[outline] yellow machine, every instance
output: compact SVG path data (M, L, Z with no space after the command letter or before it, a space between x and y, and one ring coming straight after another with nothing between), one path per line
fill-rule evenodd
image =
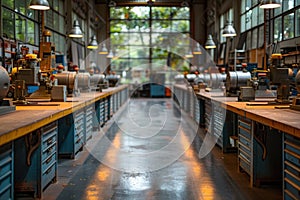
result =
M41 43L40 41L39 57L41 59L40 66L40 70L43 72L48 72L55 68L54 64L55 62L55 56L54 52L55 50L55 46L50 42L51 32L48 30L44 30L43 33L43 40Z

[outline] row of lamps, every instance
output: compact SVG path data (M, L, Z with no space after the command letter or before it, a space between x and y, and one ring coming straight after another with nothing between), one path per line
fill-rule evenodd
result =
M38 10L48 10L50 9L49 2L46 0L31 0L29 8L33 9ZM69 37L74 38L82 38L83 34L79 24L78 20L74 20L73 26L68 35ZM267 9L277 8L281 6L280 1L278 0L262 0L260 6L260 8ZM236 36L236 32L233 26L232 22L228 21L222 33L223 38L224 37L232 37ZM211 34L209 34L207 40L205 44L205 48L208 49L212 49L216 48L216 46L214 42ZM186 56L186 58L191 58L193 54L198 55L202 53L200 47L199 43L197 43L193 51L194 52L189 52ZM98 43L95 35L93 35L90 42L87 47L87 48L92 49L97 49L98 47ZM105 44L103 44L101 49L99 53L103 55L108 54L107 58L108 57L112 57L111 58L114 56L112 50L110 50L109 54Z
M265 9L269 9L278 8L282 5L281 4L279 0L262 0L260 4L260 8ZM228 21L225 26L223 31L222 34L223 37L234 37L237 35L232 23ZM205 44L205 48L208 49L212 49L216 48L216 44L214 42L211 34L209 34L207 40ZM199 43L197 43L194 49L193 54L201 54L201 51Z
M48 10L50 9L49 2L46 0L31 0L29 7L30 8L36 10L42 10L40 11ZM72 38L81 38L83 37L83 33L80 27L78 20L74 20L73 25L73 26L68 34L69 37ZM89 44L88 44L87 48L92 49L97 49L98 47L98 43L96 37L96 35L93 35ZM111 58L114 56L112 51L111 49L109 53L105 45L104 43L99 53L100 54L108 54L107 58Z

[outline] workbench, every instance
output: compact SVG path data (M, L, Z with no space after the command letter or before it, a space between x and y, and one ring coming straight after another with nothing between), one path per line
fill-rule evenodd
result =
M105 89L101 92L96 92L82 93L76 97L69 97L66 102L41 102L31 105L16 106L16 111L0 116L1 125L0 128L0 199L13 199L17 197L29 196L37 198L42 198L42 192L50 184L56 181L57 175L57 162L59 158L75 158L76 155L93 136L93 130L98 130L103 126L128 98L128 88L126 84L121 86Z
M266 102L261 102L261 106L250 102L237 102L237 97L226 97L221 93L208 92L201 90L194 93L197 97L200 110L199 115L200 120L196 120L196 118L190 115L205 130L206 134L213 134L217 138L217 145L221 148L224 153L231 152L230 149L237 149L238 172L245 172L249 175L250 181L250 186L260 186L263 184L283 183L283 199L300 199L300 122L300 112L289 109L278 109L273 105ZM191 97L191 87L183 84L181 85L174 85L174 95L180 98L179 102L184 102L194 103L195 99L184 100L184 98ZM192 111L188 109L183 103L182 109L190 114ZM233 144L230 140L235 137L238 140Z

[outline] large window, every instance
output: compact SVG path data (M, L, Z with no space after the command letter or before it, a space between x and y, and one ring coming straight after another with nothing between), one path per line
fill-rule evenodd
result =
M260 1L256 0L241 0L241 33L248 31L257 32L253 29L258 29L259 33L266 34L262 30L264 21L268 21L272 32L270 30L270 42L275 41L279 41L291 39L295 37L299 37L300 35L299 20L300 0L280 0L281 4L281 7L276 9L269 9L269 19L264 19L264 9L259 8ZM261 37L259 37L259 42L257 47L255 47L253 43L251 47L247 46L247 50L248 49L261 47Z
M296 10L296 12L295 17L296 15L295 20L295 28L296 28L295 32L295 36L298 37L300 36L300 9ZM300 3L300 0L299 1Z
M3 33L4 37L5 37L18 40L28 44L37 45L38 43L38 37L34 33L38 31L37 27L38 27L36 22L38 17L34 11L29 9L27 9L29 5L30 1L18 0L13 1L11 0L4 0L2 1L3 9L3 16L2 20L3 24Z
M35 11L29 8L30 0L2 0L3 16L2 20L3 24L3 33L4 37L15 40L25 44L38 46L39 42L39 29L40 25L39 20L39 11ZM52 34L51 40L56 46L56 50L64 52L65 44L60 41L64 41L65 37L65 28L64 7L63 9L64 1L62 0L48 0L50 5L51 9L47 11L44 11L45 19L45 24L46 28L51 30Z
M110 40L109 49L111 49L118 55L118 59L112 61L111 66L112 70L120 73L126 70L134 68L139 69L143 69L155 71L163 71L167 65L179 71L185 64L183 60L180 56L191 50L189 36L190 38L190 11L188 7L159 7L137 6L132 7L116 7L110 8ZM173 57L171 64L167 62L171 55ZM171 51L173 54L169 55Z

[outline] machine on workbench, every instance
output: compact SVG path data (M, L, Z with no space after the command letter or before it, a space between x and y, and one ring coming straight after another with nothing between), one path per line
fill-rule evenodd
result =
M300 69L297 73L296 77L295 78L295 82L296 88L298 93L297 96L293 98L293 101L291 107L290 105L291 109L298 110L300 110Z
M282 55L280 54L272 54L271 58L270 75L270 84L272 85L276 85L277 87L277 97L275 101L278 103L283 104L288 104L290 103L289 99L290 93L290 86L289 75L290 69L282 65Z

